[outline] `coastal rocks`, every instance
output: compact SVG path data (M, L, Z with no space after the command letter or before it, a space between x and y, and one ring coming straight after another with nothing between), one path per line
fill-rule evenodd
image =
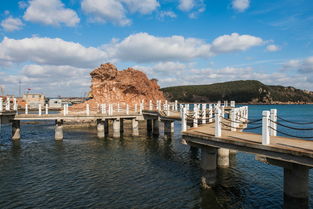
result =
M91 89L88 95L90 99L81 104L74 105L71 109L77 109L84 108L88 103L90 106L90 108L96 108L100 104L110 104L123 103L131 105L138 104L143 100L147 103L151 99L155 104L157 100L165 100L163 93L161 91L156 79L149 80L143 72L130 68L119 72L113 64L107 63L101 65L90 73L92 79L91 82Z

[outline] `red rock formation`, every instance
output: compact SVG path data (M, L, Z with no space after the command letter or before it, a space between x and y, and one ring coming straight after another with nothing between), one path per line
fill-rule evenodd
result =
M131 104L129 105L138 104L143 100L147 103L151 99L155 105L156 100L165 100L163 93L159 90L160 88L158 84L156 79L149 80L143 72L130 68L119 72L113 64L107 63L101 65L90 73L92 80L91 90L88 96L92 98L83 104L76 105L72 108L78 107L82 107L88 103L91 107L95 108L99 104L122 103Z

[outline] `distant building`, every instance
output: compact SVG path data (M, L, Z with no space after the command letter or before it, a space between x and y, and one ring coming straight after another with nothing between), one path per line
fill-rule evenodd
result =
M50 106L48 107L55 108L61 108L62 106L62 99L49 99L48 105Z
M42 94L24 94L23 97L23 99L30 108L38 108L38 105L41 104L42 106L42 108L45 104L45 96Z

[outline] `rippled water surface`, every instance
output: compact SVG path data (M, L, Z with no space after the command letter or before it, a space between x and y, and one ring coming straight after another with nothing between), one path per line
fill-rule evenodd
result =
M144 135L140 137L123 137L119 139L109 138L98 140L95 129L64 129L64 139L61 143L54 140L54 127L53 123L35 124L27 124L23 123L21 129L23 138L18 142L11 142L10 137L11 127L7 125L1 126L0 151L0 208L281 208L283 204L282 186L283 182L283 168L264 164L255 160L254 155L241 153L231 157L231 168L218 170L218 183L212 190L201 191L199 184L201 173L197 156L190 152L189 147L180 143L181 138L179 133L180 123L175 124L176 133L170 140L162 135L156 138ZM290 119L301 120L313 120L313 105L292 105L290 106L275 106L281 114ZM270 109L274 106L250 106L249 117L254 118L260 117L262 109ZM310 174L310 205L313 206L312 172Z

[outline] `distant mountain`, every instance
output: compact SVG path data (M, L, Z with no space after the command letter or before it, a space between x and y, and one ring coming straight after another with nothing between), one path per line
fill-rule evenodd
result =
M163 88L161 89L164 93L168 100L172 101L177 100L181 102L214 102L228 100L228 101L233 100L239 103L268 103L272 104L279 103L313 103L313 92L297 89L293 87L289 86L288 87L267 85L255 80L241 80L235 81L221 83L217 83L208 85L197 85L179 86Z

